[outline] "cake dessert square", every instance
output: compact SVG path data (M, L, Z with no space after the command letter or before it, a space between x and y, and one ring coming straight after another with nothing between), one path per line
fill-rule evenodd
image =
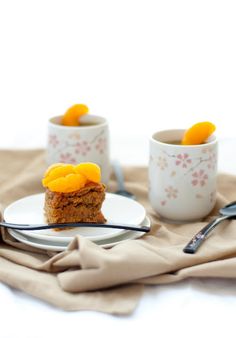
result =
M65 193L61 192L54 192L47 189L45 196L45 210L46 218L48 223L59 223L80 222L101 223L105 223L105 219L101 211L101 207L103 202L105 198L105 189L104 185L96 183L91 182L79 190L72 192Z
M100 182L101 176L99 167L92 163L82 163L76 166L68 164L59 164L61 163L52 165L46 172L43 181L42 180L44 187L46 187L44 208L46 220L49 223L70 223L77 222L100 223L105 223L106 220L101 210L103 202L105 198L105 186Z

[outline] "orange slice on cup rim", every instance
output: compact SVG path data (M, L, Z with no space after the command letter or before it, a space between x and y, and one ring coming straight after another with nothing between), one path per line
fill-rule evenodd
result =
M80 121L79 121L81 116L87 114L89 110L87 106L83 104L75 104L68 109L62 117L61 123L65 126L78 126L80 125Z
M184 135L181 142L181 145L197 145L202 144L207 141L207 140L213 133L216 129L215 125L212 123L207 121L205 122L200 122L195 124L191 127L185 131Z

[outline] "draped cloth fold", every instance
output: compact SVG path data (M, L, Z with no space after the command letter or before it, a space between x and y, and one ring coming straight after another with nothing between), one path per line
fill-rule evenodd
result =
M141 296L145 284L151 285L175 282L190 277L221 277L236 278L236 220L226 221L217 227L195 255L183 254L183 248L192 237L198 231L217 214L217 210L228 202L236 199L236 177L225 174L218 175L218 191L217 200L214 210L205 220L187 224L168 224L161 221L151 208L149 204L147 190L147 167L126 167L124 170L127 189L134 193L140 203L144 205L152 223L152 229L150 233L137 240L124 241L109 249L105 249L81 236L76 236L71 242L66 251L57 253L35 248L17 241L5 229L1 228L0 253L0 281L66 310L93 310L116 314L129 314L135 309ZM46 167L44 150L1 150L0 155L1 166L0 171L0 196L1 210L11 202L27 195L43 192L41 184L41 179ZM116 181L112 175L107 191L116 191Z

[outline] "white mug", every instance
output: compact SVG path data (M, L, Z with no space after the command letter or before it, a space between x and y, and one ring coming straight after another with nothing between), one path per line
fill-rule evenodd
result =
M200 220L209 214L215 205L216 199L217 150L217 141L214 135L209 138L206 143L198 145L186 146L179 144L172 144L167 142L180 141L182 138L185 130L166 130L154 133L150 141L149 178L149 199L152 206L159 216L167 221L179 223L182 222L188 222Z
M82 162L94 162L100 166L102 175L102 182L106 184L108 183L110 175L110 155L109 134L109 130L107 120L102 117L88 114L81 117L82 124L79 126L65 126L61 124L62 116L55 116L49 120L48 132L47 155L47 161L48 165L59 162L64 163L70 163L74 164Z

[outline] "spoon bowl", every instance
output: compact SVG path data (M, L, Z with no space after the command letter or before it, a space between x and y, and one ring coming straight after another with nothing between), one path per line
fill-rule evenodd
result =
M234 201L226 205L222 208L219 211L220 214L226 216L236 216L236 201Z

